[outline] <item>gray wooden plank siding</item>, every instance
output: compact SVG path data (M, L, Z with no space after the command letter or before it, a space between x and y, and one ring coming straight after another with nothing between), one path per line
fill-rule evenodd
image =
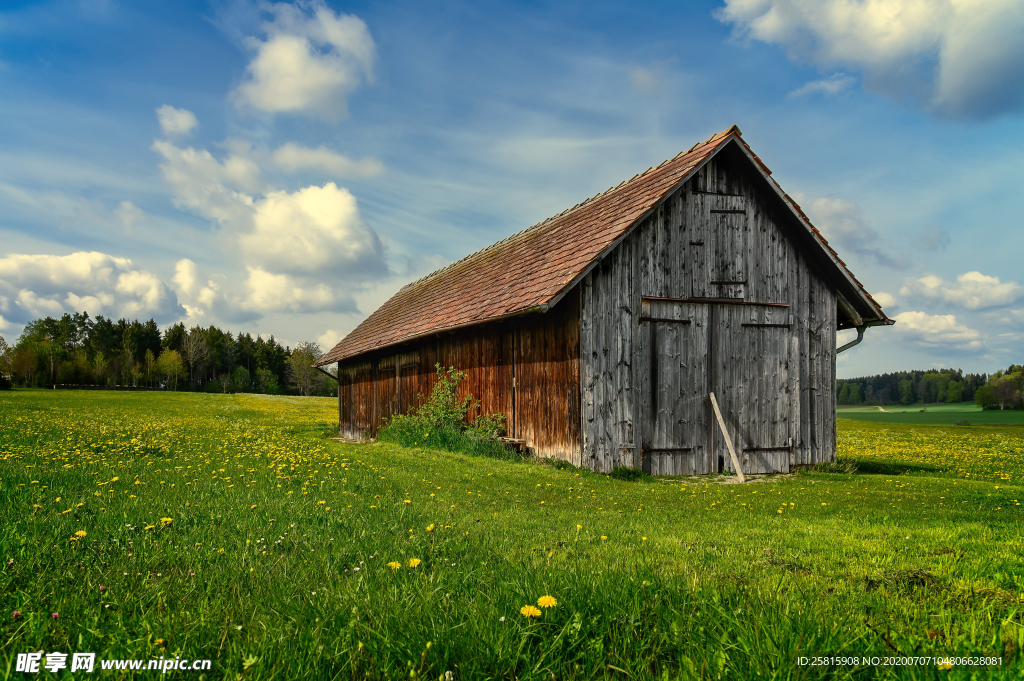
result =
M580 337L582 408L582 465L606 472L618 466L640 466L654 474L702 474L732 468L721 433L714 427L707 392L714 389L745 473L765 473L835 459L835 408L834 403L836 294L786 231L794 229L791 217L764 195L758 177L733 160L714 158L638 226L581 281ZM694 298L731 300L727 302L692 302Z

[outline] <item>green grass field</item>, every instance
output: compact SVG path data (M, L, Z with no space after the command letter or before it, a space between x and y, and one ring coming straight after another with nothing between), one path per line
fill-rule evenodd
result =
M839 406L837 410L839 417L878 423L899 424L907 424L952 425L959 422L967 421L971 425L1024 425L1024 410L992 410L984 411L976 405L968 403L961 404L936 404L901 406L886 405L880 409L876 406Z
M33 651L94 652L101 659L210 658L210 671L169 672L174 678L319 679L487 679L871 679L1020 678L1024 672L1024 538L1021 531L1024 429L954 428L840 421L841 462L860 464L860 472L800 473L741 485L703 479L664 479L630 482L532 461L504 461L380 444L348 445L327 439L337 406L330 399L159 393L13 391L0 396L0 673L14 679L16 654ZM798 657L815 655L996 657L995 666L801 667ZM96 678L128 678L128 672L96 670ZM558 604L538 608L544 595ZM939 457L945 446L964 448Z

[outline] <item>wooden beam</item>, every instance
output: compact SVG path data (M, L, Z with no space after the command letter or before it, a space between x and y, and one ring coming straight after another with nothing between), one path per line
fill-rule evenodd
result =
M741 483L745 483L745 478L737 456L733 447L730 436L723 419L716 399L713 392L709 394L714 411L719 425L722 432L732 461L738 477Z

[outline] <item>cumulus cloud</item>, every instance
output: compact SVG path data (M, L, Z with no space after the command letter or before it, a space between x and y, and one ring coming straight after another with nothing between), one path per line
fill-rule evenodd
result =
M12 254L0 260L0 290L6 311L10 310L11 320L20 323L36 318L78 311L128 318L151 316L163 321L175 318L183 312L174 294L155 274L134 267L130 260L96 252L79 252L64 256Z
M253 230L238 237L246 262L255 263L274 271L292 274L317 274L334 270L345 273L346 279L374 278L386 275L388 270L383 261L383 246L377 234L362 221L355 198L345 189L328 182L322 187L310 186L293 193L283 191L271 192L254 204Z
M1001 282L999 278L984 275L976 270L958 276L956 283L948 282L937 276L930 275L916 279L907 279L900 291L900 295L914 295L922 298L955 304L970 310L978 310L1009 305L1024 297L1024 287L1015 282Z
M346 334L340 331L333 329L327 329L315 339L317 342L325 352L330 351Z
M186 311L190 320L198 320L203 317L216 306L224 310L230 306L217 304L223 302L218 283L211 279L203 280L199 273L198 268L194 262L186 258L178 261L175 266L175 272L171 279L171 286L177 295L179 301Z
M807 83L801 87L791 92L788 96L794 98L816 94L826 96L835 96L847 89L855 82L855 79L849 75L838 73L827 78L813 81Z
M872 228L857 205L851 202L836 198L819 198L802 205L814 224L843 258L846 253L855 253L886 267L901 268L907 264L903 259L895 257L881 245L880 235ZM803 203L802 198L798 193L794 195Z
M877 303L884 309L891 309L896 307L897 301L893 295L883 291L879 291L872 294L872 296Z
M322 145L314 149L291 143L286 143L277 149L272 156L274 163L281 169L292 173L302 170L315 170L324 172L338 178L361 177L372 177L384 173L384 165L375 158L368 158L353 160Z
M976 330L959 323L954 315L930 315L920 311L907 311L892 317L896 322L895 330L908 339L920 345L930 347L940 347L949 346L964 350L975 350L982 347L981 334Z
M939 115L961 118L984 118L1024 108L1024 40L1019 39L1024 26L1024 3L1015 0L824 0L725 0L725 6L715 13L719 20L733 25L736 36L781 46L792 60L828 69L839 67L861 73L864 89L902 101L908 99Z
M262 171L252 158L238 153L230 153L220 162L207 149L181 148L166 140L155 140L151 148L164 158L160 166L163 176L173 190L172 201L176 207L189 210L207 218L214 219L223 224L241 219L252 205L252 198L249 194L257 192L263 187Z
M375 58L375 45L366 24L357 17L335 12L323 2L295 5L283 3L269 5L268 9L273 19L263 24L264 39L250 37L244 42L256 53L247 68L245 80L236 88L235 95L238 102L269 113L310 113L327 118L340 118L347 114L346 98L361 82L371 77Z
M222 283L200 275L196 264L189 260L178 261L172 284L192 319L213 313L222 318L244 312L250 316L276 312L355 311L353 292L390 275L384 245L377 233L362 220L356 200L349 191L330 181L322 186L308 186L293 192L268 188L252 150L240 142L229 143L224 159L219 159L205 149L181 148L166 140L156 140L152 148L164 158L160 169L172 190L174 205L218 222L231 254L240 257L248 275L244 282ZM342 156L324 148L317 150L287 144L281 157L285 164L319 163L337 165Z
M157 114L159 125L164 135L171 136L185 136L190 134L198 125L198 121L193 112L183 109L179 109L169 105L165 104L155 110Z
M306 282L286 274L271 273L259 268L249 267L248 271L249 275L245 283L245 298L242 306L262 313L269 312L289 312L298 313L323 311L346 312L357 312L356 304L351 297L343 294L339 295L334 289L322 283Z

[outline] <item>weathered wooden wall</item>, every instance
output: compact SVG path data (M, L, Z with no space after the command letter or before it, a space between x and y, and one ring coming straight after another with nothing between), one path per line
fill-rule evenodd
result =
M724 153L710 160L686 185L670 197L581 281L580 349L583 398L583 465L606 472L618 466L641 466L654 474L697 474L732 468L720 433L713 422L707 393L715 391L746 473L788 470L790 466L835 460L835 419L834 402L836 297L800 244L793 218L743 159Z
M522 439L540 455L579 461L580 441L579 341L579 293L571 293L546 313L536 313L432 336L347 363L339 362L339 419L341 435L357 439L375 436L385 419L395 413L403 413L420 404L432 389L436 379L435 364L460 369L468 375L459 385L460 396L472 395L480 404L468 413L471 420L481 413L504 413L508 420L508 436Z

